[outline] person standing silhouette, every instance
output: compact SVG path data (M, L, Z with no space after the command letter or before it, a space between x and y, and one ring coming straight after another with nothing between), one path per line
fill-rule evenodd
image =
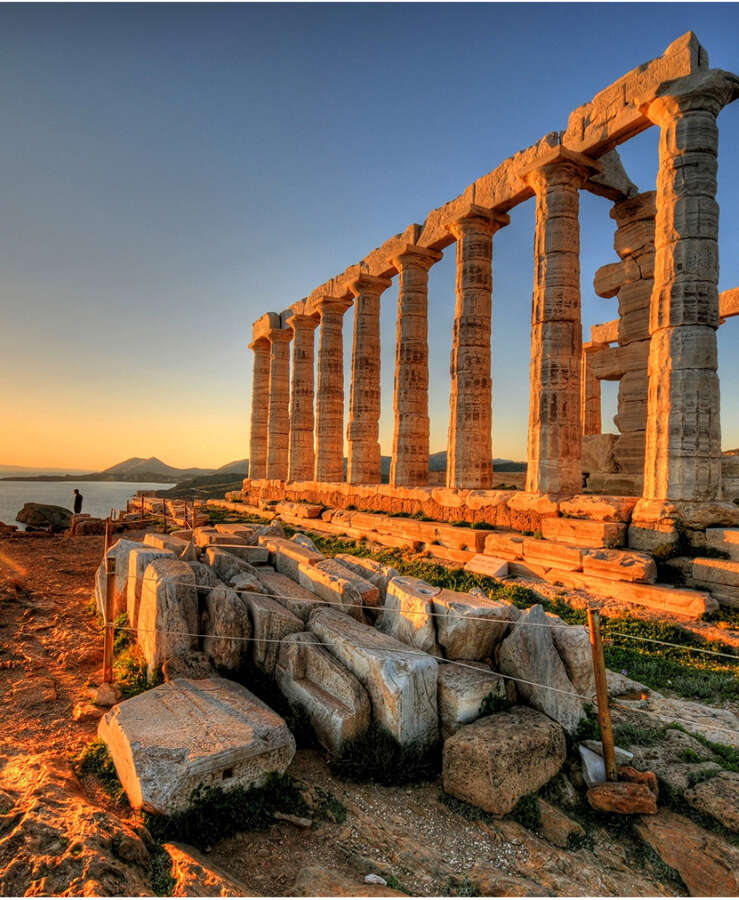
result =
M73 510L76 515L80 514L82 510L83 498L78 489L74 489L74 499Z

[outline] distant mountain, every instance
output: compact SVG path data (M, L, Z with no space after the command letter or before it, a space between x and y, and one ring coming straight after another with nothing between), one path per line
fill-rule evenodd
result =
M249 459L244 459L231 462L215 470L212 474L243 474L245 478L248 472L249 464Z
M187 477L195 477L212 474L215 470L211 468L177 468L168 465L156 457L145 458L133 457L94 474L124 476L137 476L138 480L144 480L141 475L149 475L153 473L163 476L169 481Z
M72 468L46 467L30 467L10 465L0 465L0 478L33 477L44 475L52 476L81 474L87 471L86 469Z

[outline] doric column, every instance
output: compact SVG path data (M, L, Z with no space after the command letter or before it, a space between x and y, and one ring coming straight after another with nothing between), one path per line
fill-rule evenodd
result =
M590 342L583 344L581 370L581 415L582 435L601 435L602 427L601 409L602 404L600 380L596 376L593 370L592 359L593 354L608 347L608 345L601 342Z
M648 365L648 406L643 497L658 500L718 500L721 488L721 433L716 331L719 323L718 282L718 207L716 200L718 132L716 119L722 107L739 95L739 78L719 70L710 70L668 83L662 95L642 107L642 111L660 127L655 230L655 273L650 305L650 345Z
M288 323L293 332L292 379L291 396L288 481L313 481L314 474L314 330L318 323L316 317L294 314Z
M271 346L269 392L268 443L267 454L267 479L287 481L288 469L289 414L289 373L290 351L289 345L293 332L288 328L270 330L269 335Z
M533 300L530 376L530 397L526 491L533 493L570 494L580 492L582 485L581 463L582 429L580 414L580 379L582 338L580 285L579 190L587 176L600 167L582 155L561 150L553 158L520 174L536 193L535 268Z
M396 334L396 363L394 393L394 431L390 481L393 486L407 486L424 485L428 482L429 460L428 371L428 271L433 264L442 258L441 252L408 244L405 249L393 262L399 273L399 292Z
M490 489L492 485L492 380L491 376L492 236L501 227L508 224L510 220L506 214L475 208L449 228L456 239L456 303L450 369L451 380L449 428L447 454L447 486L452 488L475 489Z
M379 420L381 405L380 370L380 295L392 284L389 279L362 274L350 287L355 297L355 302L349 418L347 429L348 453L348 482L354 484L373 484L381 482L381 457L379 439Z
M342 333L343 315L352 302L343 298L324 297L316 304L320 317L316 417L316 441L315 482L340 482L344 480L343 454L343 426L344 404L343 377L343 344Z
M250 480L261 480L266 478L267 462L270 362L270 342L266 339L260 339L249 345L254 352L250 435L249 476Z

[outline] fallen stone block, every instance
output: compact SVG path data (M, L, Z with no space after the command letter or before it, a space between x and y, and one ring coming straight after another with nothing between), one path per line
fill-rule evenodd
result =
M479 660L492 658L495 646L499 644L511 625L520 615L518 610L513 604L489 599L479 590L463 593L444 589L435 594L432 600L437 640L447 658Z
M320 560L315 564L301 563L299 567L299 582L302 587L312 592L322 599L327 605L335 606L360 622L364 621L362 598L355 580L357 576L342 567L338 564L332 565L333 560ZM351 573L351 579L344 576Z
M595 696L595 679L589 633L583 625L568 625L560 618L547 612L547 619L551 624L560 626L552 629L552 636L555 647L564 665L568 676L578 694L590 698Z
M176 679L120 703L105 714L98 725L98 735L106 744L121 782L134 809L170 815L187 807L193 791L202 786L228 790L240 786L246 788L263 786L272 773L283 774L295 753L295 742L284 721L260 700L239 684L220 678L198 680Z
M450 548L478 553L483 551L486 538L490 534L489 529L476 529L435 523L435 539L443 545Z
M147 664L148 675L151 680L156 671L168 658L178 656L197 648L198 620L198 603L195 577L189 565L177 559L161 558L152 561L145 571L137 624L137 640Z
M407 646L367 625L362 624L333 608L321 608L313 612L309 620L309 629L328 645L328 649L360 680L371 698L373 720L401 745L424 747L435 743L438 737L437 690L437 663L432 657L420 652L410 652Z
M456 549L443 546L439 544L424 544L422 548L430 558L441 561L442 563L453 564L457 566L463 566L472 559L474 555L474 551Z
M507 560L485 554L476 554L464 564L464 570L494 578L503 578L507 576L509 572Z
M193 540L198 547L205 548L212 545L240 543L247 544L241 538L233 534L225 534L217 531L215 527L209 526L202 526L193 529Z
M707 528L705 533L707 546L727 553L732 560L739 561L739 529L735 528Z
M622 523L571 518L561 517L544 517L541 522L541 531L544 539L582 548L591 548L610 547L623 545L626 535L626 525Z
M291 705L300 709L308 718L321 745L331 754L339 757L346 744L361 736L369 727L371 716L369 696L359 680L325 648L320 646L318 638L310 632L302 632L288 637L281 646L275 671L275 678L280 689Z
M584 550L582 555L583 571L585 575L591 574L601 577L622 581L645 583L655 583L657 578L657 570L655 561L651 555L632 550L600 549Z
M379 630L403 643L436 656L441 655L437 639L433 600L440 592L440 588L432 586L417 578L398 575L388 583L385 600L384 611L377 624Z
M169 534L148 533L144 535L144 545L151 546L160 549L170 549L178 558L189 542L179 537L174 537Z
M554 568L569 571L582 571L582 550L564 544L546 540L541 540L528 537L524 539L523 548L524 561L548 568Z
M694 558L692 568L693 581L700 587L707 588L717 600L731 606L739 606L739 561L709 558Z
M295 582L288 576L273 572L266 572L263 567L258 570L258 577L263 589L263 593L276 599L291 612L306 623L312 610L326 604L318 595Z
M219 523L214 526L217 532L223 534L236 536L241 540L251 544L256 544L257 538L257 530L255 526L244 523Z
M565 667L556 649L548 619L541 605L537 604L522 612L508 637L501 644L499 654L499 667L501 672L514 678L518 694L528 703L561 724L569 734L573 734L584 715L583 704L567 674Z
M314 542L306 535L301 533L297 533L292 536L292 541L304 547L314 553L320 553Z
M282 501L275 506L275 511L279 514L286 514L296 518L307 519L316 519L320 518L324 510L324 506L319 504L304 503L287 501Z
M296 582L300 582L300 565L305 564L312 565L325 558L322 554L310 550L300 545L288 540L270 535L261 535L258 540L259 544L268 548L271 560L277 572L288 576Z
M601 811L632 815L639 814L655 815L657 811L656 797L646 784L623 781L616 782L603 782L587 789L587 798L590 806Z
M127 618L130 626L136 629L138 622L138 618L145 572L149 564L156 559L163 558L176 559L172 551L138 545L130 549L128 560L128 583L126 601Z
M500 532L492 531L486 536L484 547L484 552L486 556L497 557L507 560L518 560L523 559L523 543L524 539L522 535L516 532Z
M566 742L562 728L545 715L529 708L517 706L508 711L487 716L463 727L444 742L442 782L445 792L497 816L508 815L522 797L538 790L559 771L566 757Z
M234 555L222 547L216 546L208 546L205 552L207 563L212 569L218 579L229 585L241 576L246 576L257 577L257 571L250 563Z
M481 708L488 697L495 701L505 702L510 698L504 677L491 671L489 665L473 660L458 663L440 664L438 672L438 704L442 739L446 739L455 733L463 726L475 721L483 715Z
M220 543L216 545L210 544L206 551L216 548L224 551L248 563L253 566L267 564L269 557L269 552L266 547L231 543Z
M366 579L378 589L380 602L384 604L387 586L390 580L399 574L393 567L382 564L370 558L364 558L346 554L337 554L335 559L347 568Z
M115 559L115 566L116 570L112 601L112 613L114 619L127 609L129 562L131 551L142 547L141 543L120 539L107 550L106 557ZM107 581L105 571L105 558L97 569L95 575L95 599L98 612L101 617L105 618L105 602Z
M375 608L379 603L380 599L379 589L367 579L357 573L351 568L344 565L341 561L334 559L326 559L315 563L315 567L325 572L331 573L352 583L359 593L363 607Z
M222 584L211 589L207 595L205 605L203 650L219 670L238 671L248 658L252 629L246 600L232 589Z
M537 801L539 813L539 827L543 836L551 843L563 849L571 848L572 839L585 836L585 832L581 825L573 820L559 809L538 796Z
M254 666L269 676L273 676L280 645L280 641L288 635L304 631L304 622L275 599L261 594L248 593L243 595L249 609L252 624L251 659Z

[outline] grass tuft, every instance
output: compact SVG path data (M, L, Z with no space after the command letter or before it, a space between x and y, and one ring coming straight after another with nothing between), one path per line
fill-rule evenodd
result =
M84 774L93 774L97 777L106 793L117 803L124 805L128 804L127 798L119 779L116 770L105 743L100 739L94 739L86 745L83 749L72 761L73 770L79 775Z

